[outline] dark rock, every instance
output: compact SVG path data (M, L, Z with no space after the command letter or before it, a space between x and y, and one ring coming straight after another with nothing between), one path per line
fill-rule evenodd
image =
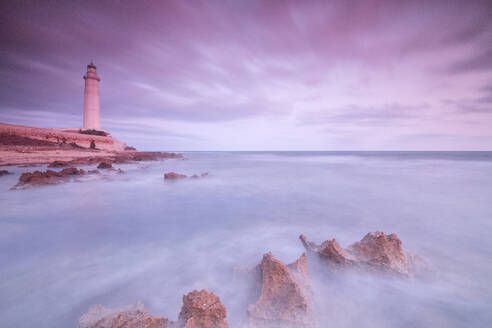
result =
M99 169L108 169L112 168L112 164L111 161L107 160L105 161L100 162L98 166L96 167Z
M85 171L81 169L80 170L74 167L69 167L71 168L66 168L59 172L62 176L69 175L84 175L85 173Z
M35 139L27 137L14 134L6 133L0 133L0 145L15 146L21 146L44 147L58 147L56 143L44 140Z
M169 172L164 174L164 179L173 180L183 179L187 178L187 176L183 174L179 174L174 172Z
M71 165L69 161L62 161L56 160L48 165L48 168L56 168L69 166Z
M0 176L11 174L13 173L11 173L7 170L0 170Z
M19 182L11 189L18 189L37 186L56 184L68 181L70 176L79 175L84 175L86 171L82 170L78 170L77 168L67 168L59 172L48 170L44 172L37 171L30 173L23 173L19 178Z
M70 145L72 148L81 149L85 148L79 145L74 142L71 142Z
M88 129L90 130L79 130L80 135L81 134L94 135L98 136L102 136L104 137L109 135L106 132L93 129Z

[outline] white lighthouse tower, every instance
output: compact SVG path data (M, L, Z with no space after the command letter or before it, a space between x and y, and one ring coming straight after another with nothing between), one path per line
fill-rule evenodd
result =
M85 81L84 98L84 105L83 130L100 130L100 113L99 90L99 83L100 79L97 75L96 70L96 66L91 62L87 67L87 72L83 77Z

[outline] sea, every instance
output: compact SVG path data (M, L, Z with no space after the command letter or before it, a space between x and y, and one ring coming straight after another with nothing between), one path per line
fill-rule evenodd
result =
M227 320L231 327L239 327L247 312L251 286L235 276L237 270L254 268L268 251L284 263L294 262L304 251L299 238L300 233L316 243L335 238L344 248L357 241L369 232L380 231L397 234L405 251L420 255L426 265L423 273L412 279L398 279L358 272L329 275L320 267L310 267L313 283L313 307L320 327L490 327L492 320L492 152L184 152L185 159L114 165L126 173L106 171L63 184L20 190L10 190L22 172L47 169L45 164L35 167L4 167L15 174L0 177L0 327L77 327L78 319L93 305L100 304L109 308L125 308L142 300L150 314L176 320L182 304L182 296L193 290L205 289L216 294L227 308ZM172 171L188 175L208 173L204 178L170 181L163 178L164 173Z

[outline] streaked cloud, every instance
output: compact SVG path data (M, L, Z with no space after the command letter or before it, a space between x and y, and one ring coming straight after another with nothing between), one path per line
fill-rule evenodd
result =
M478 132L491 129L492 30L490 1L222 1L165 1L129 2L99 1L73 2L65 1L33 2L19 1L1 3L0 96L0 120L26 124L64 127L81 123L85 64L94 58L101 78L101 107L103 127L140 148L213 149L415 149L425 137L437 149L452 149L454 140L461 135L464 141L454 144L461 149L491 149L490 137L480 142L465 133L471 123ZM451 134L454 138L434 137ZM380 135L383 125L386 133Z

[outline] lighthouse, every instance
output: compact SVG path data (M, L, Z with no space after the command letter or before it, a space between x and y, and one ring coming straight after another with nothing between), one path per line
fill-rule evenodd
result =
M87 72L83 77L85 81L84 96L84 105L83 128L85 130L100 130L100 113L99 90L99 83L100 79L97 75L96 70L96 66L91 62L87 67Z

